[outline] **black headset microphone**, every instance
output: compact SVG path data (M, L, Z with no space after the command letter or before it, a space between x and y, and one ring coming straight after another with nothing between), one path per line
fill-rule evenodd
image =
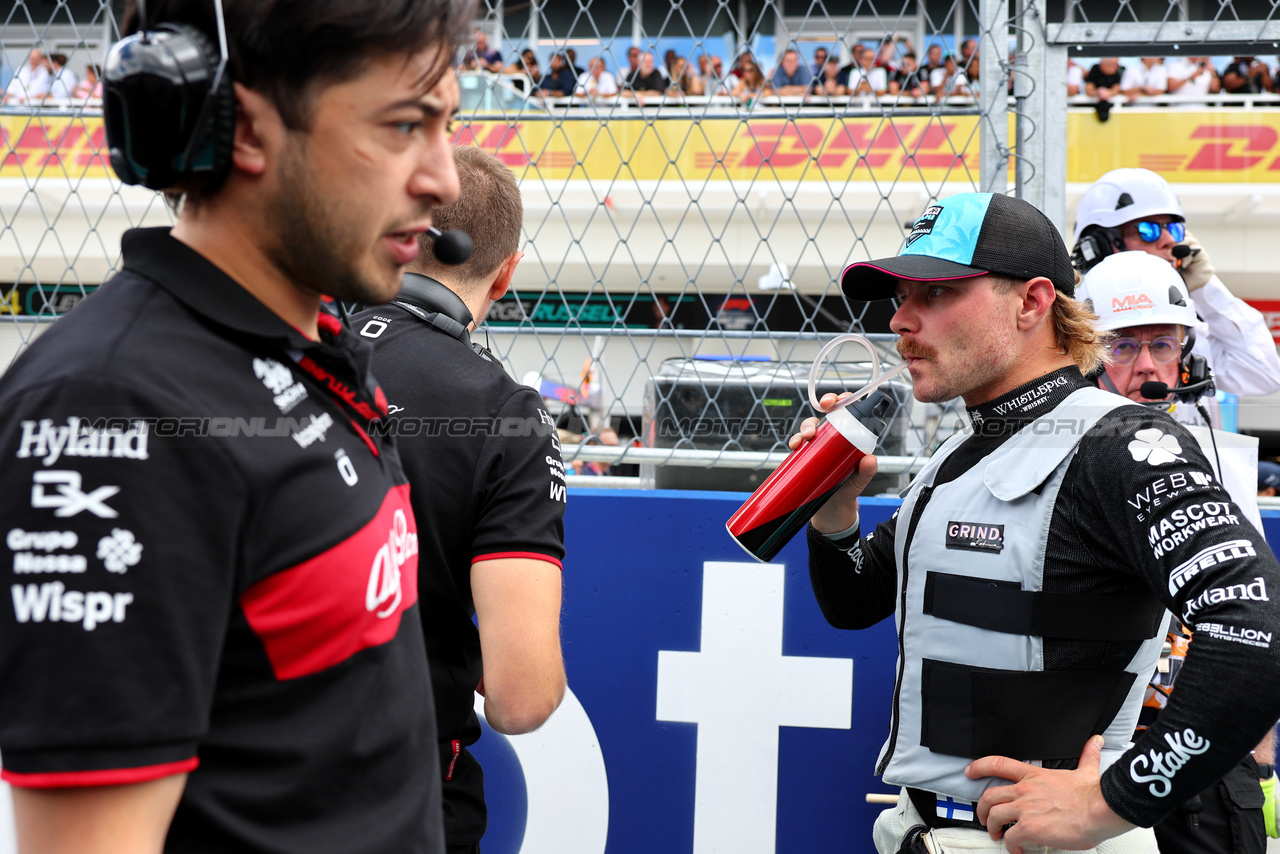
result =
M456 266L465 262L470 258L473 252L473 242L469 235L461 230L453 229L442 232L433 226L428 228L426 233L434 239L433 252L437 260L446 265Z

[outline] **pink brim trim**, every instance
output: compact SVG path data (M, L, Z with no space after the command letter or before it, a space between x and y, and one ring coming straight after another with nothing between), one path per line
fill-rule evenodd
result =
M988 275L991 271L976 271L963 276L946 276L925 278L908 276L880 267L868 262L856 262L845 269L841 277L841 282L847 273L856 266L869 267L890 276L913 281L942 281L972 278L983 275Z

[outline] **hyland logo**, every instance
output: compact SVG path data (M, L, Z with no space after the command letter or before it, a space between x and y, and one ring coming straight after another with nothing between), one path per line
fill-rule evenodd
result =
M135 421L108 426L101 421L92 424L84 418L67 417L65 425L56 425L52 419L21 422L22 431L21 444L16 456L20 458L38 457L45 466L53 465L61 456L76 457L107 457L144 460L148 459L148 429L145 421Z
M1251 541L1241 539L1228 541L1205 549L1174 569L1169 576L1169 593L1173 595L1200 572L1216 565L1247 557L1257 556Z
M74 516L85 510L100 518L116 518L119 513L104 502L121 491L118 486L102 486L87 493L82 490L82 477L78 471L35 471L33 475L31 506L35 508L55 508L55 516L63 518ZM46 491L46 487L52 487L52 492Z
M396 611L402 599L401 568L412 557L418 554L418 535L408 530L407 519L403 510L396 510L386 544L380 547L373 560L366 592L366 609L380 618L388 617Z
M939 215L944 208L940 205L931 205L914 224L911 232L906 240L904 248L909 247L919 238L931 233Z
M255 358L253 364L255 374L273 395L273 400L281 412L286 414L307 396L306 387L299 381L295 381L293 374L287 367L275 360Z
M325 411L319 415L312 415L310 424L292 436L301 448L306 448L317 441L325 441L327 431L334 423L332 417Z
M1192 623L1194 613L1205 606L1230 601L1247 601L1270 602L1263 577L1256 577L1250 584L1238 584L1209 589L1186 604L1183 613L1183 622ZM1271 640L1268 634L1267 640Z
M948 523L946 534L946 548L998 553L1004 548L1004 525L952 521Z
M96 591L88 592L68 591L60 580L41 584L11 585L11 591L17 623L65 622L80 623L84 631L93 631L98 625L110 622L124 622L127 605L133 602L133 593Z

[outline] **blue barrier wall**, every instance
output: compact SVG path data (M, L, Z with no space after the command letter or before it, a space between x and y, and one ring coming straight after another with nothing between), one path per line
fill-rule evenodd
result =
M574 854L731 851L737 853L871 851L870 826L881 807L865 803L865 794L891 792L871 771L887 731L897 645L891 619L860 633L834 630L826 624L810 592L804 537L798 537L768 567L754 562L728 537L723 524L746 496L722 493L571 490L566 522L563 641L571 695L552 721L537 733L509 739L488 729L474 751L485 766L491 817L484 854ZM871 498L862 504L866 524L886 520L900 502ZM1280 513L1269 511L1264 518L1270 543L1280 542Z

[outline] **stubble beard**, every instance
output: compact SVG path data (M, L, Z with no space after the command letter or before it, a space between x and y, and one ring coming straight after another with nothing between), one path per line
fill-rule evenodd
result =
M323 198L314 191L315 182L308 173L305 154L306 140L300 138L279 161L279 190L268 206L268 223L275 233L276 241L267 247L267 255L298 287L330 296L342 301L366 304L383 304L396 296L400 286L400 277L396 275L386 282L372 281L361 274L356 265L358 259L368 251L368 247L359 246L351 231L344 230L329 210L335 202Z
M921 403L939 403L962 397L974 390L984 388L1001 380L1015 365L1017 358L1011 332L993 326L985 330L975 330L975 335L959 337L957 345L944 353L936 348L900 339L896 348L901 356L915 356L925 359L925 369L932 374L928 379L914 382L913 395Z

